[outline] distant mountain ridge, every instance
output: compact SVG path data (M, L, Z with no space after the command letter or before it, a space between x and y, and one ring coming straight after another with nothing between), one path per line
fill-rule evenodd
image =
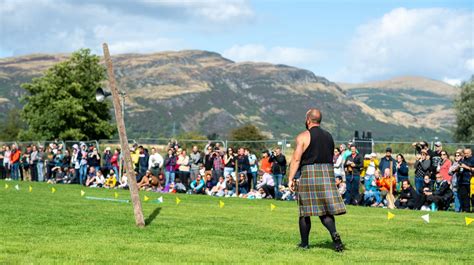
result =
M449 139L451 134L448 127L453 123L429 121L425 112L418 114L408 104L416 104L416 100L430 100L440 95L429 91L442 89L443 85L427 79L415 78L405 80L407 89L383 83L354 85L334 83L309 71L285 65L246 62L236 63L214 52L194 50L175 52L164 52L149 54L125 54L113 56L114 67L119 87L127 91L126 108L126 120L131 137L169 137L175 125L178 133L182 131L197 131L207 135L215 132L224 138L229 130L246 123L254 123L269 136L275 138L292 137L303 128L304 114L309 107L318 107L322 109L324 127L331 131L336 139L351 139L354 130L371 130L377 139L418 139L419 135L434 136ZM40 54L0 59L0 111L4 113L13 106L22 107L17 98L25 93L20 87L20 83L27 82L56 63L66 59L69 55L62 54L54 55ZM437 104L449 119L452 112L452 98L448 96ZM392 107L384 109L384 105L379 103L386 100L393 101ZM405 97L412 95L416 97L415 101L406 101ZM391 97L387 98L387 89L396 92Z

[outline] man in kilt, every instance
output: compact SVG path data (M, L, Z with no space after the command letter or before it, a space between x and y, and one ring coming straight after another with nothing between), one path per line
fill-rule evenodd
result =
M319 216L322 223L328 230L333 240L334 249L339 252L343 252L344 248L340 237L336 230L335 220L334 215L346 214L346 209L343 201L336 187L333 165L333 160L334 142L331 134L320 127L322 117L321 113L318 109L312 108L306 114L306 119L305 123L307 130L299 134L296 138L296 146L290 166L289 179L289 186L291 190L296 191L299 208L299 226L301 238L301 242L298 247L304 249L309 249L309 235L311 227L310 216ZM301 175L298 182L294 181L298 171Z

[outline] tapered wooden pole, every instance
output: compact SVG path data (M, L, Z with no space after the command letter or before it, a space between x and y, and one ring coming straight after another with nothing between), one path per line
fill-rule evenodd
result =
M112 61L109 52L108 46L105 42L103 45L104 56L108 74L109 88L111 92L113 100L114 109L120 141L122 151L125 163L125 168L129 186L134 212L136 224L139 227L144 227L145 225L143 213L141 204L138 192L138 187L136 182L136 178L134 172L125 126L121 103L120 95L116 85L113 68Z

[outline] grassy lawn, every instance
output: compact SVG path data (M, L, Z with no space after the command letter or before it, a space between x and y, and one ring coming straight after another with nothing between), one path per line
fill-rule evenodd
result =
M190 195L178 195L182 202L176 206L175 195L163 195L165 203L143 202L143 210L149 224L143 229L135 228L131 204L105 201L88 200L80 196L81 187L77 185L55 185L57 192L51 193L51 185L43 183L32 183L33 191L28 193L29 183L20 183L21 190L14 189L15 182L7 182L10 188L4 189L5 182L0 180L0 263L14 264L21 263L49 264L56 263L139 263L143 264L158 263L294 263L316 264L323 263L429 263L433 264L460 263L472 264L474 257L474 224L465 226L464 216L474 216L449 212L430 212L431 223L425 224L420 217L427 212L393 210L395 218L387 221L387 210L358 207L348 207L348 214L337 218L337 226L347 249L343 254L332 251L329 235L317 219L313 219L313 229L310 237L311 249L307 251L296 250L295 246L299 241L297 221L297 207L295 202L278 202L267 200L247 200L235 198L224 198L225 208L219 208L219 199L206 196ZM114 190L84 189L87 196L114 198ZM129 199L129 191L119 191L119 199ZM142 192L141 197L146 195L154 199L161 195L150 192ZM271 202L277 206L274 211L270 211Z

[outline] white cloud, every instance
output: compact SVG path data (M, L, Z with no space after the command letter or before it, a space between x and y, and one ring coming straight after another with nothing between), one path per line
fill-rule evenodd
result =
M319 60L322 58L322 53L309 49L290 47L285 47L277 46L268 48L263 45L257 44L248 44L244 45L235 45L223 52L223 56L238 62L246 61L263 62L267 62L279 64L295 65L302 66L312 64Z
M442 81L453 86L460 86L463 80L459 79L446 78L445 76Z
M446 77L447 79L468 78L474 69L472 56L474 49L473 37L474 32L472 11L437 8L423 9L411 9L399 8L393 10L382 17L360 26L357 31L347 51L348 65L337 74L337 79L347 81L362 81L385 78L400 75L420 75L440 79Z
M179 32L218 32L241 23L245 23L255 15L248 2L240 0L224 1L211 0L207 1L194 1L190 0L168 1L145 0L129 1L105 0L0 0L0 51L2 55L18 55L39 52L70 52L80 48L87 47L100 52L102 42L108 42L113 53L112 46L121 52L143 52L158 51L164 49L178 49L189 48L186 42L174 36Z

